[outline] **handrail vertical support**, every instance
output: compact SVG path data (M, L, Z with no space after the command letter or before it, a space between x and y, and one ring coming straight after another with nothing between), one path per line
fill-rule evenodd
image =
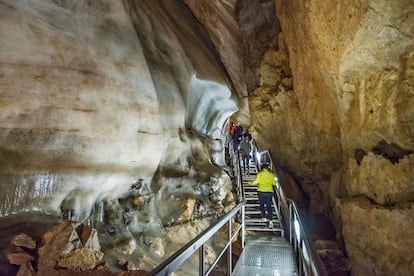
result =
M290 243L291 245L293 241L292 238L293 235L292 230L292 225L294 222L293 218L292 217L292 204L289 203L289 235Z
M304 269L303 271L304 262L303 255L301 254L299 254L299 263L298 267L299 271L298 274L300 275L304 275ZM302 244L302 240L301 238L298 244L298 248L301 249L303 248Z
M243 250L245 247L245 237L246 233L244 232L246 232L245 223L245 205L243 205L241 210L242 214L242 229L241 246Z
M229 230L228 237L229 241L228 248L228 260L227 264L228 270L227 268L228 274L226 274L230 276L232 273L232 220L231 218L228 222L228 232Z
M204 265L204 244L202 244L199 249L199 275L204 275L205 268Z

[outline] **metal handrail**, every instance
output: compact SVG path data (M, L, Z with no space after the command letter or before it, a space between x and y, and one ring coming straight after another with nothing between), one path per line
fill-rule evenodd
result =
M238 177L236 177L236 182L237 180L236 187L236 192L239 198L238 197L239 202L243 202L245 198L243 186L242 188L242 177L240 166L240 159L238 154L235 154L232 141L230 141L229 144L229 152L231 157L232 155L233 174Z
M306 233L296 205L291 199L288 199L289 207L289 221L290 242L294 248L298 248L297 253L299 271L299 275L308 275L327 276L328 274L318 254L316 254L310 241ZM296 228L295 224L296 222L298 226Z
M199 249L199 275L209 275L225 252L228 249L227 270L227 275L232 275L232 241L241 233L241 245L244 249L245 237L246 233L245 226L245 207L244 192L242 188L241 177L238 154L234 153L232 142L229 140L229 152L232 158L234 175L237 175L237 186L239 197L239 203L234 208L224 215L216 222L205 230L153 270L151 271L149 275L167 275L175 270L187 259ZM205 272L204 255L204 244L226 224L228 222L228 239L226 244L208 270ZM240 225L232 232L232 218L240 212L239 217L241 221Z
M309 276L313 275L322 276L327 276L328 274L318 254L316 254L304 229L305 229L302 220L295 202L284 195L281 185L279 184L275 189L279 203L278 208L282 215L285 222L288 222L289 238L290 243L294 250L296 255L298 268L299 269L298 274ZM275 166L269 150L258 152L254 157L258 165L261 167L262 163L262 156L266 154L269 159L269 169L275 173ZM258 149L257 144L255 144L256 149Z
M244 222L244 218L245 202L241 202L235 207L222 217L215 223L209 227L163 262L158 267L151 271L149 275L167 275L175 270L194 253L198 250L200 251L199 256L199 275L208 275L212 270L226 250L228 249L229 258L227 263L228 275L231 275L232 269L232 241L238 236L241 230L242 235L245 235ZM229 230L228 240L226 244L208 271L205 271L204 262L204 244L226 224L228 223ZM237 227L233 234L232 223L232 217L238 213L241 212L242 223Z

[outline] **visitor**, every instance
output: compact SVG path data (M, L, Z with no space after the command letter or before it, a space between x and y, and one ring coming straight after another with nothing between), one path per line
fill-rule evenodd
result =
M239 124L241 123L237 123L237 124L234 130L233 139L234 147L235 151L238 150L239 150L239 146L242 136L243 131L243 127Z
M249 142L253 141L252 140L252 136L248 129L246 129L244 133L247 137Z
M235 128L236 126L233 121L232 123L231 121L229 129L229 134L232 138L233 137Z
M261 170L253 181L247 182L252 185L257 185L258 199L259 199L261 215L264 222L268 222L268 227L273 229L273 224L272 220L273 214L272 204L273 194L273 186L277 183L273 173L268 170L268 164L263 164Z
M243 166L243 173L246 174L246 167L247 169L247 175L250 175L249 168L249 163L251 148L250 141L249 143L248 136L245 134L244 134L240 143L240 151L242 156Z

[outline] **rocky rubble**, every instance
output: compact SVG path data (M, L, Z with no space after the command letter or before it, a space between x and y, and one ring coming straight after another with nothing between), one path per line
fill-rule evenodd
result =
M57 269L67 269L75 271L85 271L95 269L100 263L104 254L99 250L101 249L96 230L80 223L72 222L62 222L44 235L42 245L39 249L38 273L45 275L51 271Z
M42 275L48 276L53 275L115 275L115 273L110 272L108 264L103 259L104 254L101 250L96 230L83 224L75 222L62 222L44 235L42 244L40 248L36 248L34 240L26 234L20 234L13 237L10 242L14 247L7 255L7 259L11 264L20 266L17 276ZM136 274L129 274L117 273L120 275L140 275L144 271L139 271L131 261L123 259L118 262L120 268L126 271L136 271Z
M36 248L36 243L31 237L26 234L22 233L14 236L11 238L10 243L14 246L11 252L7 254L7 258L10 263L11 264L20 266L16 276L24 276L35 275L35 271L33 267L33 264L37 258L37 255L34 249Z
M349 275L349 273L351 270L351 266L350 262L336 241L330 240L315 240L314 245L316 252L325 266L328 275L343 276Z
M112 256L106 259L98 238L97 230L82 223L65 221L60 223L45 233L40 247L36 247L32 238L25 234L20 234L13 237L10 242L14 247L7 256L9 263L20 267L17 276L28 276L43 275L47 276L60 275L147 275L149 271L159 264L153 260L162 261L165 256L166 246L170 247L168 253L172 253L171 248L176 251L210 225L208 220L201 220L196 223L190 223L178 224L170 227L167 234L164 238L159 237L147 238L142 246L148 249L147 254L139 257L130 253L121 253L116 261L112 261L116 248L106 249ZM205 260L207 264L212 264L217 256L216 247L223 247L222 240L229 236L225 231L214 238L211 243L205 245ZM183 270L195 268L199 258L190 258L188 262L189 267L182 268Z

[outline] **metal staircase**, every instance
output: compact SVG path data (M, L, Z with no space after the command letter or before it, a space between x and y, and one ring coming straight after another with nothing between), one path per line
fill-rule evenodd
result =
M273 197L273 218L272 220L273 224L273 228L268 228L268 222L262 221L259 203L256 190L257 186L253 185L249 185L248 182L254 180L258 172L257 166L254 160L250 158L248 172L242 174L242 183L246 205L245 206L245 226L247 231L273 232L282 237L284 236L284 232L283 227L281 221L282 218L278 207L278 202L275 201L275 197Z
M324 276L328 275L318 255L314 253L305 232L297 207L293 201L285 197L281 185L274 186L273 209L273 228L269 228L266 222L262 222L255 184L250 186L247 182L254 179L258 172L258 165L265 163L270 165L269 169L275 174L273 162L269 150L259 152L256 145L254 148L253 157L250 161L248 174L242 173L239 155L229 147L233 175L235 176L236 195L239 200L238 204L209 227L150 272L150 276L170 275L180 267L189 257L198 252L199 262L199 275L209 275L221 259L226 258L226 275L239 276L261 275L302 276ZM212 264L207 264L205 258L205 244L220 231L227 227L227 238L224 246ZM234 242L239 242L243 250L233 270L233 246ZM286 228L286 237L283 228L284 223Z

